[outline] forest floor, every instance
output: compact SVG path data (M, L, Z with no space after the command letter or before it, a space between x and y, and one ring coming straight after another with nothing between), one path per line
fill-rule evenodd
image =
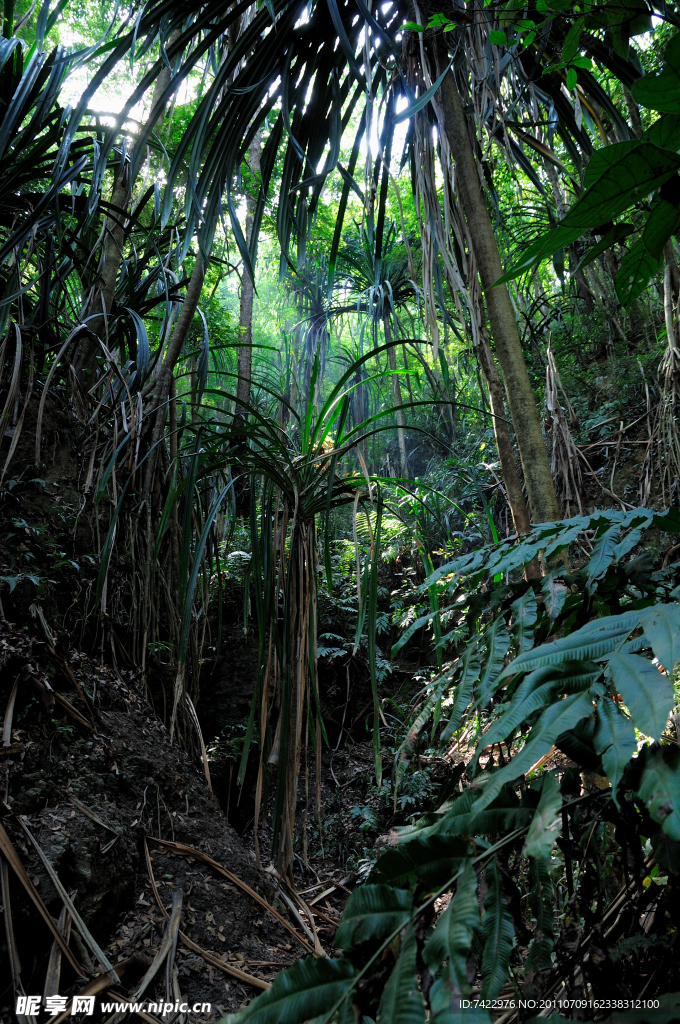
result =
M175 980L184 1001L211 1003L212 1011L191 1015L192 1021L213 1021L245 1004L274 977L278 969L313 951L308 921L299 926L303 907L292 894L299 914L289 911L290 893L272 873L256 867L251 841L240 840L195 765L176 744L171 746L166 728L138 692L133 671L110 669L75 649L62 655L7 623L0 623L0 699L4 717L2 825L28 876L27 886L12 872L4 905L21 965L21 979L26 993L41 992L53 939L32 904L28 885L56 919L63 904L25 829L29 831L75 902L89 930L114 965L138 955L124 979L124 992L131 993L159 950L174 892L182 892L181 933L174 962ZM319 940L329 953L347 891L334 864L314 875L314 886L304 899L314 901ZM0 1020L13 1020L11 957L3 934ZM145 999L173 1001L164 967L145 992ZM58 992L69 996L84 987L72 968L64 962ZM73 927L71 946L85 976L96 968Z

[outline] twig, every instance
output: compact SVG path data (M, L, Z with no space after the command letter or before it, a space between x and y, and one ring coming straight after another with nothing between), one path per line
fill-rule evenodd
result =
M114 983L120 983L114 968L94 938L84 922L61 882L52 865L35 839L21 816L19 816L18 821L27 837L31 842L50 877L63 902L68 909L75 925L90 950L111 978ZM68 949L65 945L61 948Z
M179 938L186 947L197 953L210 964L244 982L263 991L271 988L270 984L256 977L229 965L210 952L201 947L180 930L178 934ZM145 854L149 878L156 901L161 911L166 918L169 916L162 902L156 883L147 842L145 836Z
M0 823L0 850L17 875L19 879L64 953L79 977L86 977L82 968L74 956L54 922L39 894L28 876L22 863L4 827Z
M193 847L171 841L150 836L144 841L151 841L174 851L182 856L191 857L206 863L231 881L254 899L282 924L301 944L310 953L314 953L313 947L303 938L297 932L285 918L261 896L234 874L207 855Z

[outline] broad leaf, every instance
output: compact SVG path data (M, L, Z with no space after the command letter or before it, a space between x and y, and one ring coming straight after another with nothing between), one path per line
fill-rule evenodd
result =
M619 158L604 171L572 206L562 221L564 228L585 230L594 229L617 216L661 185L680 167L680 156L648 143L641 143L621 152ZM618 144L621 148L627 144Z
M627 612L622 614L594 620L574 632L551 643L544 644L518 657L506 667L502 674L504 676L549 665L558 665L567 660L587 660L602 659L618 648L630 632L638 626L640 618L640 612Z
M487 891L484 903L484 914L482 926L484 941L484 949L481 967L482 984L481 997L487 999L493 999L498 996L508 977L510 955L514 944L514 930L513 921L506 902L502 884L502 876L495 857L485 868L485 876Z
M672 840L680 841L680 748L673 746L666 746L652 750L645 750L645 761L638 789L638 794L645 804L653 820L661 824L664 831Z
M622 241L630 235L635 229L633 225L629 223L618 223L609 231L594 245L589 249L579 262L575 272L583 269L590 264L602 253L618 242Z
M651 279L659 268L659 259L650 253L641 239L626 254L622 260L616 277L615 286L618 298L624 307L628 307L644 290Z
M551 966L551 954L554 943L554 927L553 886L546 859L538 860L532 857L529 868L529 906L536 920L533 938L529 947L525 971L525 975L530 977L540 970Z
M677 152L680 148L680 119L674 114L666 114L661 117L643 133L643 140L649 141L661 148L667 149Z
M425 1024L425 1009L423 997L417 985L416 960L417 947L413 929L409 928L403 941L400 955L383 991L377 1017L378 1024Z
M670 675L680 659L680 605L675 604L658 604L641 612L641 624L656 657Z
M531 648L534 642L534 628L537 618L537 605L533 590L529 589L526 593L511 604L512 620L511 630L516 647L519 654Z
M642 238L645 247L654 260L660 260L663 254L664 247L667 240L677 233L680 226L680 209L665 199L660 199L654 206L647 219Z
M366 941L381 942L397 928L406 924L410 918L412 899L410 891L397 889L387 885L364 885L354 890L348 901L335 941L338 948L347 949Z
M423 958L433 975L437 974L442 964L448 959L445 974L459 997L469 992L466 968L466 962L476 934L479 928L479 908L476 895L477 879L473 865L469 861L458 879L456 891L448 906L441 916L423 951Z
M621 535L621 525L614 524L605 530L603 534L597 538L587 565L587 576L586 589L588 593L592 593L597 589L596 584L606 573L614 558Z
M256 998L241 1013L228 1015L223 1024L283 1024L302 1024L327 1011L340 999L351 991L355 969L349 961L321 958L316 960L299 960L289 968L278 973L271 988Z
M594 151L589 161L583 177L584 188L588 189L610 168L617 165L624 159L640 144L638 140L627 140L622 142L608 145Z
M479 813L490 805L506 783L513 781L530 770L537 761L550 750L559 736L571 729L580 721L592 713L592 692L575 694L558 701L546 710L531 731L525 745L511 760L507 765L492 775L475 806L475 812Z
M630 710L633 723L639 730L654 739L659 740L666 726L669 714L673 706L673 688L671 679L663 674L650 662L636 654L616 654L609 660L609 671L613 684L622 697L625 704Z
M665 65L663 71L657 75L646 75L639 79L633 87L633 95L639 104L655 110L666 111L675 113L680 112L680 39L676 35L669 44L665 52Z
M560 815L562 803L562 797L557 780L554 775L547 773L543 777L543 782L540 799L529 830L523 851L525 855L541 860L548 857L557 836L554 826Z
M486 645L486 658L478 689L478 702L480 706L484 706L493 692L501 671L504 659L510 645L510 637L505 627L505 622L502 616L498 616L483 634Z
M442 733L441 739L443 743L449 740L455 730L459 727L463 714L471 702L475 683L479 677L481 669L481 655L479 649L479 636L477 633L467 644L460 662L459 678L455 690L454 702L448 722Z
M397 848L389 849L380 857L370 874L369 883L379 885L387 885L400 889L414 885L419 878L429 887L438 888L454 876L464 860L473 854L474 848L470 841L438 835L434 835L426 838L417 837L407 842L402 842Z
M597 680L602 671L593 662L566 662L557 668L547 666L535 670L523 679L516 691L509 706L484 735L484 741L487 746L511 735L539 709L552 702L558 693L577 693L589 689Z
M595 750L601 756L603 767L611 785L613 800L618 806L617 787L626 766L637 748L634 728L630 720L625 717L610 697L604 696L597 705L597 725L595 733Z
M558 617L561 612L568 593L568 589L565 584L554 577L559 571L554 570L544 578L541 588L544 599L545 610L549 618L554 619Z
M524 248L518 258L509 271L504 274L495 284L499 285L510 281L519 276L558 250L569 246L580 237L582 230L571 225L569 229L559 226L536 238L530 245Z

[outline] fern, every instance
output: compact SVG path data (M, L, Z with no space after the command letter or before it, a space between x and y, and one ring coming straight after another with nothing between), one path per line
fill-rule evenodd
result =
M416 963L417 948L413 929L409 928L402 942L400 955L383 991L378 1012L378 1024L425 1024L425 1007L423 998L417 986Z
M512 634L518 655L528 650L534 645L534 629L537 619L537 603L533 592L530 588L526 593L511 604L512 620Z
M470 993L470 985L467 975L467 960L480 927L479 910L476 893L477 879L473 865L468 862L459 877L456 892L438 922L423 951L423 958L435 980L430 993L430 1002L434 1015L434 1020L445 1020L447 1012L460 1011L460 998Z
M347 949L369 940L379 942L398 927L406 924L410 917L412 897L410 892L389 886L377 885L364 885L353 892L348 901L342 923L336 935L336 945L342 949Z
M540 970L551 967L551 954L554 944L553 884L549 874L547 858L530 858L529 867L529 905L536 922L533 937L529 948L526 965L526 975L532 980Z
M499 616L485 632L484 637L486 648L486 663L478 685L478 694L477 703L480 707L484 707L494 691L496 683L500 675L505 656L510 646L510 637L505 626L504 619Z
M484 947L481 966L482 986L482 998L493 999L499 994L505 983L508 974L510 957L514 943L514 926L505 900L500 871L495 857L485 867L485 878L487 889L484 905L483 927Z
M295 1024L304 1024L327 1011L340 1000L351 992L354 982L355 970L349 961L322 958L317 960L300 960L276 976L271 988L253 1000L243 1012L226 1016L223 1024Z

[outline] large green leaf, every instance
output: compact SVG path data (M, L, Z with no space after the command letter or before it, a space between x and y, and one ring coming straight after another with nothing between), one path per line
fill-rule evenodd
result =
M635 731L631 721L624 716L610 697L604 696L597 705L597 725L595 733L595 750L601 756L603 767L612 787L613 800L618 806L617 787L626 766L637 749Z
M641 624L657 659L667 672L672 673L680 658L680 604L658 604L641 612Z
M661 824L664 831L673 840L680 841L680 748L672 745L651 750L647 749L644 753L644 765L638 788L638 794L645 804L653 820Z
M505 622L502 616L498 616L483 634L486 647L484 668L478 686L478 702L480 706L484 706L493 692L501 671L504 659L510 645L510 637L505 627Z
M400 955L383 991L377 1015L378 1024L425 1024L425 1007L423 997L419 989L416 971L416 959L417 947L413 929L409 928L402 944Z
M615 281L615 286L618 298L624 307L628 307L644 290L651 279L658 270L660 261L649 252L643 240L640 240L628 251L622 260Z
M586 591L591 594L596 588L596 584L606 573L614 558L621 535L621 525L615 524L606 529L596 540L589 560L587 564L587 572Z
M508 976L510 955L514 944L514 930L513 921L506 902L502 882L502 876L495 857L485 867L485 880L488 887L484 902L484 915L482 925L484 948L481 967L482 984L481 997L487 999L495 999L505 984Z
M672 681L658 670L652 663L636 654L616 654L609 660L609 671L613 684L622 697L625 704L630 710L633 723L642 732L654 739L659 740L666 726L674 701Z
M397 889L387 885L364 885L354 890L348 901L335 941L338 948L347 949L366 941L381 942L398 927L406 924L411 916L412 895L409 891Z
M580 721L592 713L592 692L575 694L558 701L546 710L531 731L524 747L501 769L493 773L475 806L477 814L488 807L497 796L505 784L512 782L531 768L550 749L561 734L571 729Z
M564 570L552 570L544 579L541 586L546 613L550 619L554 619L558 617L563 607L568 593L568 589L565 584L559 581L556 576L561 575Z
M638 140L628 140L605 146L594 151L589 161L583 177L584 188L588 189L610 168L617 165L624 159L640 144Z
M646 249L653 258L658 261L662 257L665 244L668 239L675 235L680 227L680 209L665 199L660 199L654 206L649 215L642 236L642 240Z
M643 132L643 139L653 143L661 148L667 149L677 152L680 148L680 118L675 114L665 114Z
M660 74L644 76L637 81L633 87L633 94L638 103L651 109L676 113L680 111L680 38L676 35L669 44L664 54L664 68Z
M649 143L642 143L624 151L586 190L567 213L562 222L564 228L585 230L594 229L617 216L661 185L680 167L680 156Z
M640 612L627 612L618 615L600 618L588 623L580 629L551 643L544 644L519 656L504 669L502 676L510 675L548 665L556 666L567 660L587 660L602 659L618 648L630 632L638 626L640 618Z
M467 644L464 652L460 660L459 676L455 691L454 701L449 720L442 733L441 739L444 743L449 740L455 730L459 727L463 714L471 702L475 683L479 677L481 669L480 637L478 633Z
M589 689L597 680L602 671L593 662L565 662L558 667L544 666L528 674L521 682L509 704L484 735L484 741L487 746L511 735L539 709L553 702L555 695L559 693L577 693Z
M525 855L542 860L549 855L558 833L553 829L560 813L562 804L562 798L558 782L554 775L547 773L543 777L543 781L539 803L531 823L523 851Z
M560 249L566 248L579 238L582 230L573 226L568 229L559 226L536 238L530 245L523 249L517 260L513 265L495 284L503 284L516 278Z
M512 620L511 630L518 654L530 649L534 642L534 628L537 618L537 603L533 590L529 589L526 593L511 604Z
M316 960L300 960L276 976L271 988L253 1000L241 1013L227 1015L223 1024L286 1024L304 1024L328 1010L352 989L355 971L350 961L321 958Z
M530 944L526 963L525 976L531 976L541 969L551 966L551 954L554 943L554 927L553 886L548 867L547 859L531 858L529 868L529 906L536 920L534 935Z
M455 894L442 914L423 951L423 958L433 975L437 974L446 960L444 987L448 1003L450 991L447 983L451 982L454 998L467 994L469 990L466 968L467 959L479 927L479 908L476 895L477 879L473 865L468 861L458 880ZM438 999L435 992L433 1010Z
M616 243L624 240L635 231L634 225L627 223L619 222L609 231L594 245L589 248L578 264L576 271L582 270L594 261L597 257Z
M419 878L429 887L438 888L455 875L462 862L473 854L474 848L470 841L454 838L450 834L415 838L383 853L370 873L369 883L379 885L387 885L400 889L414 885Z

